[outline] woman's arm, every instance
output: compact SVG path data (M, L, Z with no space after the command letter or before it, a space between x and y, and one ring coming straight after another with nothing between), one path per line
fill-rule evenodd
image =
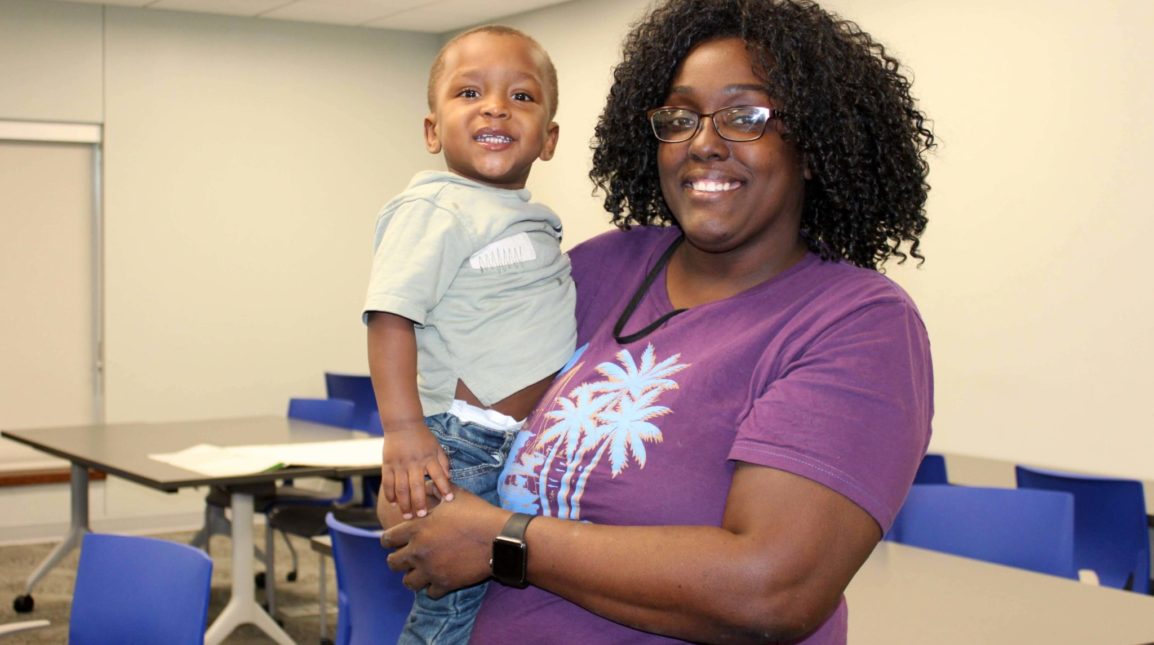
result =
M617 527L539 517L527 530L529 581L606 618L643 630L699 642L757 642L797 638L817 628L836 607L846 586L882 535L877 524L864 510L829 488L787 472L741 463L735 471L722 527ZM460 493L454 502L440 506L424 520L404 523L386 532L385 543L400 548L388 558L393 569L411 570L404 580L412 589L425 587L433 596L487 578L491 543L511 513Z

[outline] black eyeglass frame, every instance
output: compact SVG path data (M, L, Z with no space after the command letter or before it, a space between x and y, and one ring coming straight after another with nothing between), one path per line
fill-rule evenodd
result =
M758 140L764 135L771 121L782 116L781 110L760 106L743 105L723 108L710 113L701 114L687 108L668 106L663 106L647 110L646 116L653 134L661 143L681 143L693 139L700 133L703 121L708 117L715 131L722 139L733 142L749 142ZM760 115L766 115L759 131L756 135L749 138L734 138L725 134L714 117L719 114L742 111L744 110L753 110ZM673 139L662 138L658 133L657 125L654 121L654 116L664 111L676 111L694 115L697 120L695 128L683 138Z

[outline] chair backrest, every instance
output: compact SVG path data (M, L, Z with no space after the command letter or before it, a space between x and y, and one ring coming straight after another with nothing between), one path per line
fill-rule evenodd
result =
M184 544L146 537L89 533L84 536L77 571L69 625L69 643L73 645L138 643L203 644L208 610L213 561L202 551Z
M1076 578L1073 554L1074 530L1074 499L1071 494L1051 491L927 484L913 486L887 537L896 542L1070 578Z
M1101 585L1150 594L1150 567L1151 551L1143 484L1135 480L1078 475L1071 473L1017 466L1015 471L1019 488L1064 491L1075 496L1074 542L1075 566L1094 570Z
M343 399L352 401L356 407L353 428L372 432L369 422L369 417L372 412L377 410L377 404L370 377L368 375L325 372L326 391L328 398Z
M330 398L323 399L311 398L290 398L287 415L291 418L350 429L354 429L355 413L355 404L349 400Z
M914 479L914 484L948 484L948 479L946 465L944 457L939 454L926 454L920 464Z
M337 645L373 645L396 642L403 628L412 605L414 594L402 584L403 575L388 568L386 559L388 552L380 543L381 531L359 528L336 520L331 513L326 518L331 538L340 602Z

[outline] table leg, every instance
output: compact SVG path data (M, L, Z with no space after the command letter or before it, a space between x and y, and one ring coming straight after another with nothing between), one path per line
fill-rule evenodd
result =
M81 544L84 534L89 532L89 477L87 467L72 463L71 468L70 486L71 492L71 513L69 530L64 538L29 577L25 586L25 595L29 597L36 584L67 555Z
M231 596L225 608L206 632L205 645L215 645L220 643L241 624L253 624L281 645L294 645L294 641L287 634L256 601L253 567L254 552L253 527L254 504L252 495L234 491L231 495L232 525L232 550L233 554Z

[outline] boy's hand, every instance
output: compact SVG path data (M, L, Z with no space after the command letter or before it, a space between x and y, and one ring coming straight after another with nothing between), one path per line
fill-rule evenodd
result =
M427 474L442 499L452 500L449 476L450 467L448 457L423 421L390 428L385 434L382 462L382 479L381 490L388 502L398 505L404 519L412 519L414 512L418 518L427 515L425 480Z

